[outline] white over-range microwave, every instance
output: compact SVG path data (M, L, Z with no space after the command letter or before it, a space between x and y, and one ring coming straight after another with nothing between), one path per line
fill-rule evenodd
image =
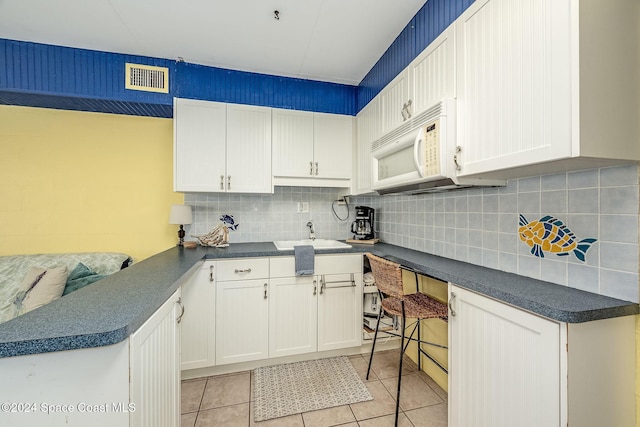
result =
M505 185L505 181L468 179L459 179L456 174L458 160L456 150L456 108L455 99L443 99L443 100L388 134L376 141L372 145L372 168L373 178L372 189L381 194L398 193L413 194L432 191L441 191L476 185Z

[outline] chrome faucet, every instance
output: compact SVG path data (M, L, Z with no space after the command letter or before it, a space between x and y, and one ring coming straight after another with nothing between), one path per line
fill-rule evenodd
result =
M310 230L309 238L310 240L314 240L316 239L315 234L315 230L312 221L309 221L306 225Z

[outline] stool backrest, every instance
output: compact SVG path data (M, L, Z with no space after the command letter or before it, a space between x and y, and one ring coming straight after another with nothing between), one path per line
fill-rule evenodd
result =
M404 295L403 289L402 272L399 264L385 259L369 253L366 254L369 261L375 281L375 284L380 291L391 296L402 299Z

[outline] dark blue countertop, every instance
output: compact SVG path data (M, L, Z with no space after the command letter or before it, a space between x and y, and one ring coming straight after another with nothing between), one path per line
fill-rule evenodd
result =
M239 243L222 249L199 247L195 249L171 248L42 307L0 325L0 357L7 357L110 345L124 340L139 328L176 290L198 268L198 262L205 259L282 256L293 255L293 251L278 251L271 242ZM317 254L372 252L384 256L418 272L446 281L551 319L563 322L574 323L638 314L640 309L637 304L483 267L382 243L374 245L355 245L351 248L332 250L317 250Z

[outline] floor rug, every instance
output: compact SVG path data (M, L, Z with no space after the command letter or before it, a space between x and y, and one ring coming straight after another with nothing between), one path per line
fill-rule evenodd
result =
M373 398L346 356L284 364L258 368L254 372L254 382L255 404L254 418L256 422L304 412L371 400Z

